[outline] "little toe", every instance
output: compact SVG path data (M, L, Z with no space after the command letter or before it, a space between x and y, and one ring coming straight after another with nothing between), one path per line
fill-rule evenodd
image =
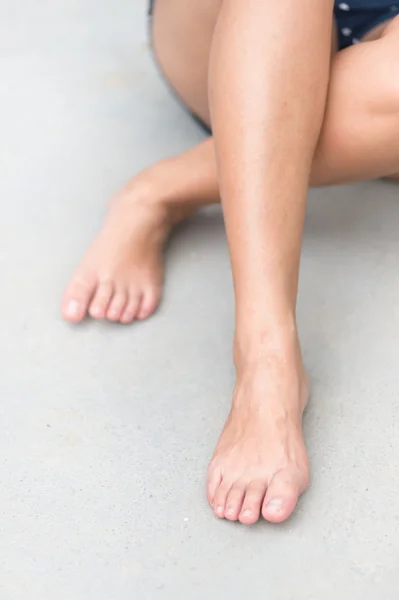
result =
M241 511L246 489L245 487L245 483L236 483L232 488L229 493L226 503L226 508L225 515L226 519L233 521L238 520L239 515Z
M144 292L139 309L137 315L137 319L143 320L149 317L156 309L159 303L160 295L160 291L154 290L149 290Z
M298 501L299 495L299 488L290 475L283 472L277 472L271 480L263 505L262 512L263 517L268 521L274 523L279 523L285 521L292 513Z
M98 285L97 291L90 305L89 312L90 316L95 319L102 319L105 317L113 292L113 284L110 282L103 282Z
M106 315L109 320L114 321L119 321L125 309L127 300L127 293L124 291L116 292L109 304Z
M90 280L82 280L77 278L72 280L70 284L65 291L62 303L62 314L65 319L71 322L79 322L86 316L89 304L96 289L96 281L94 278Z
M222 476L220 468L211 464L208 469L207 480L207 497L209 504L213 507L214 502L215 498L216 492L220 485L222 480Z
M132 322L136 317L139 306L141 300L141 296L132 292L131 292L125 308L120 319L122 324L128 324Z
M259 519L261 510L261 506L264 499L267 487L266 481L253 481L248 485L239 518L240 522L248 525L256 523Z
M221 519L225 518L226 504L227 498L231 488L231 485L226 483L223 480L216 492L213 504L213 509L216 516Z

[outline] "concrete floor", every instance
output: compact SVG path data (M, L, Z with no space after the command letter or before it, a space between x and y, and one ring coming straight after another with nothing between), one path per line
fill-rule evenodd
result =
M166 91L150 59L146 37L145 0L122 0L114 5L104 0L1 1L0 42L0 195L1 201L0 238L2 341L0 471L0 595L2 600L151 600L156 598L310 600L398 599L399 589L399 468L398 341L399 335L399 188L387 183L371 183L310 193L302 266L299 317L305 359L313 381L313 394L305 425L313 475L312 485L292 519L281 527L260 523L250 529L215 520L204 498L204 472L229 406L234 373L232 368L233 298L227 249L220 214L211 211L200 216L176 235L169 251L166 295L159 313L147 323L126 327L89 322L77 328L63 323L59 315L60 296L70 272L100 224L108 197L134 172L157 159L200 141L202 134Z

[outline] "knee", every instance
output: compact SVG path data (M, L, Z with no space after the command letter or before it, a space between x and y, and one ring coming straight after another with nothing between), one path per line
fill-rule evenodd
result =
M187 107L203 121L209 124L208 93L208 68L210 49L220 0L211 0L205 3L201 0L196 0L188 3L184 0L156 0L152 23L152 44L157 63L161 71L172 88Z
M337 117L337 121L347 120L356 122L370 116L391 115L399 113L399 20L395 19L389 25L383 37L378 40L359 44L337 54L332 68L329 97L330 111Z
M399 20L395 19L390 25L385 36L378 41L371 44L375 44L373 55L371 47L367 49L370 55L370 63L368 72L365 73L365 81L368 93L365 99L371 111L382 113L389 115L399 115Z
M391 58L388 64L381 65L379 71L370 80L369 91L369 100L368 104L371 112L391 116L397 115L399 120L399 55Z

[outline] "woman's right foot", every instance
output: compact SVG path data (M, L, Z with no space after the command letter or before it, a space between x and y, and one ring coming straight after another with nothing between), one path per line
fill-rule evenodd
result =
M62 304L62 316L70 322L80 322L88 315L95 319L107 319L126 324L149 317L156 309L160 301L162 291L164 264L163 250L168 237L173 227L194 212L193 208L171 203L161 197L163 191L161 181L155 191L154 178L141 175L133 180L113 201L106 222L79 265L65 291Z
M248 524L254 524L261 515L270 522L279 523L286 520L292 513L300 495L307 487L309 480L309 464L302 431L302 415L307 403L309 394L309 382L302 363L299 342L290 342L280 352L272 351L269 356L250 362L240 360L241 365L237 370L237 379L231 411L224 428L208 471L208 499L217 517Z

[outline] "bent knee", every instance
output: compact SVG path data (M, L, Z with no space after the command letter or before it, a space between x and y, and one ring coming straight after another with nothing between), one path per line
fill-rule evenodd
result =
M339 107L341 117L351 119L368 115L395 114L399 112L399 20L395 19L387 28L385 34L378 40L359 44L341 52L337 55L332 73L330 92L330 104L332 109Z
M368 71L364 71L364 78L367 83L369 106L375 110L379 110L391 114L399 114L399 17L395 17L387 26L381 38L363 46L368 53L370 62Z
M205 122L209 124L208 91L208 70L210 50L215 25L220 8L221 0L194 0L190 2L186 0L156 0L152 28L152 40L157 61L163 73L171 86L186 105Z

